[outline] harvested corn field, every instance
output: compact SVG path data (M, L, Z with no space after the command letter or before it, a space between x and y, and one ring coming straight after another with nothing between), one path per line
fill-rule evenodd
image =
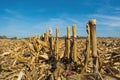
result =
M77 38L76 35L76 27L74 24L72 27L73 34L71 38L70 31L70 27L67 27L67 37L61 38L59 36L59 28L56 29L56 37L52 37L52 35L50 32L48 37L48 31L45 32L43 36L39 37L31 37L27 39L0 39L0 80L120 80L120 38L96 38L95 27L95 21L89 21L86 27L87 27L87 34L88 34L86 38Z
M51 53L48 47L38 42L39 39L29 40L22 39L18 40L0 39L0 80L43 80L65 80L69 78L71 80L85 80L91 79L89 80L94 80L94 79L96 75L92 74L92 65L91 61L88 66L89 66L86 72L85 73L81 73L81 71L84 65L84 57L86 46L85 47L86 41L85 39L77 39L77 51L79 54L79 60L77 64L67 61L67 59L63 58L62 59L64 53L65 47L64 42L65 44L64 39L60 39L59 46L59 51L58 51L61 56L59 57L61 58L60 60L56 60L54 56L50 55ZM100 74L104 80L119 80L120 78L120 39L115 39L109 38L111 39L105 38L99 38L98 41L98 53L100 61ZM99 76L99 80L101 80L100 78ZM66 68L69 67L69 69Z

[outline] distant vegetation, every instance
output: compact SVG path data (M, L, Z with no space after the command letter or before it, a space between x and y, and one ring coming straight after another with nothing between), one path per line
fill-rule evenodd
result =
M17 37L8 38L7 36L0 36L0 39L17 39Z
M5 36L0 36L0 39L7 39L7 37Z

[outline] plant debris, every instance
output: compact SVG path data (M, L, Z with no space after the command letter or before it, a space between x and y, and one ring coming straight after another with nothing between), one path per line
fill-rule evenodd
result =
M99 72L101 74L94 74L92 70L93 66L91 66L92 62L89 62L87 70L87 72L83 73L81 73L82 69L84 65L85 55L84 55L86 47L85 44L86 44L86 40L84 39L77 39L77 53L79 53L78 59L80 60L76 63L70 61L66 58L62 56L64 54L65 48L65 43L63 39L60 39L59 42L59 47L58 54L61 55L60 59L58 60L56 59L54 55L53 56L54 50L52 53L48 45L50 44L46 43L38 38L32 37L33 38L25 39L18 39L14 40L6 39L0 39L0 80L89 80L87 79L92 80L119 80L120 78L120 39L114 38L98 38L98 49L99 61L100 65Z

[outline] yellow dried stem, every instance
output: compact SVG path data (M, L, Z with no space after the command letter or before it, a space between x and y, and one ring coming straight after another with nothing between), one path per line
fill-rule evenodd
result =
M46 39L48 43L49 36L49 32L50 31L46 30Z
M77 31L77 28L75 24L72 26L73 37L76 38L77 34L76 29Z
M73 50L72 57L74 62L77 62L77 50L76 46L77 48L76 43L76 36L77 34L76 29L76 25L73 25L72 27L73 39L73 43L72 47L73 45Z
M87 33L86 46L86 53L85 60L85 64L81 72L82 73L86 71L87 70L87 66L89 61L90 51L90 27L87 23L86 28Z
M95 65L94 70L95 73L98 72L98 66L99 68L98 61L97 49L97 45L96 32L96 20L90 20L89 23L90 29L91 41L91 45L93 58L93 65Z
M47 35L48 34L44 33L44 42L47 42Z
M38 39L37 42L40 43L38 44L43 46L49 48L49 45L45 42Z
M66 46L66 50L67 58L70 59L70 26L68 26L67 29L67 33Z
M70 26L68 26L67 29L67 38L70 39Z
M96 32L96 20L90 20L89 22L90 30L91 35L90 33L91 37L91 46L93 54L94 58L95 57L99 56L97 54L97 45Z
M58 48L59 39L58 41L59 34L59 28L56 28L56 33L55 46L55 55L57 60L59 59Z

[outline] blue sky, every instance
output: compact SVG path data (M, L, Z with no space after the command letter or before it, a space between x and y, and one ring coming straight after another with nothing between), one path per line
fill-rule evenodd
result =
M66 35L66 28L67 26L71 26L74 24L76 24L77 28L77 32L79 36L87 36L86 33L86 23L91 19L96 19L97 21L97 36L110 37L120 37L120 0L0 0L0 35L5 35L9 37L13 37L16 36L21 38L22 37L26 37L34 35L40 35L46 31L46 29L48 29L52 28L54 34L55 32L55 28L58 27L60 28L60 36L62 36Z

